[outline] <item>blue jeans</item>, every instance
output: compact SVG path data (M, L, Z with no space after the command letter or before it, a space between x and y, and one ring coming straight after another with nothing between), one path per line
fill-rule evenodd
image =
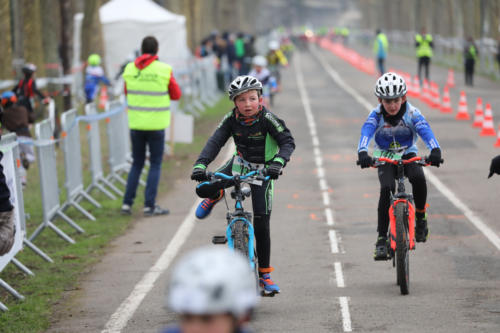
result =
M160 175L165 143L164 140L165 134L165 130L150 131L134 130L130 130L130 134L132 146L132 155L133 161L131 169L128 175L126 190L123 203L132 206L136 193L141 173L144 166L146 155L146 146L148 146L150 154L149 158L150 164L145 191L145 198L144 207L154 207Z

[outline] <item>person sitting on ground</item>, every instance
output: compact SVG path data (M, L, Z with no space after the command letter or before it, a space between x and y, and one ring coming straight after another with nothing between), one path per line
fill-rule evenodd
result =
M361 135L358 146L358 160L361 168L367 168L372 165L373 159L368 153L368 147L371 140L375 139L375 150L381 152L403 151L402 159L410 159L417 156L418 150L416 144L417 138L421 137L430 151L428 159L431 165L438 167L442 163L440 147L429 124L419 110L408 102L406 98L407 89L404 79L397 74L388 71L377 80L375 87L375 94L378 98L379 104L369 115L361 130ZM386 258L388 254L387 241L387 236L389 221L390 193L395 191L396 167L390 163L377 168L381 188L378 206L378 236L374 256L375 261ZM426 242L429 233L426 210L427 190L426 181L421 164L409 164L405 166L405 174L412 185L413 194L416 210L416 220L415 237L417 242Z
M182 257L174 268L168 287L167 305L180 316L179 325L164 329L163 333L194 333L201 332L224 333L240 333L249 332L246 328L247 324L251 319L252 313L258 302L254 275L247 260L241 254L226 247L212 247L199 248Z
M43 95L37 88L36 81L34 77L37 68L33 63L28 63L23 66L22 71L24 76L12 90L16 95L20 104L24 106L28 110L29 114L30 124L34 123L35 118L33 109L32 100L36 94L44 104L49 104L50 98Z
M85 84L84 88L86 97L86 103L90 103L93 102L98 91L98 87L101 82L108 86L112 85L111 84L108 78L105 76L103 68L100 66L101 62L101 57L97 54L91 54L88 58L87 63L88 65L86 69Z
M252 60L253 68L248 74L248 75L256 78L262 83L263 87L263 91L262 95L263 99L263 104L266 108L270 106L270 95L276 93L278 89L277 81L271 73L267 68L267 61L265 57L261 55L256 55Z
M262 83L256 78L249 76L238 76L228 87L229 97L234 103L234 107L222 120L214 134L210 137L194 165L191 179L201 182L207 179L206 168L216 157L229 138L233 137L236 147L236 151L232 158L222 167L217 171L226 174L241 174L249 166L253 169L266 169L270 180L264 181L260 186L251 184L252 201L257 254L259 267L260 284L265 295L273 295L280 292L279 287L271 280L270 273L274 270L270 265L271 240L270 235L270 220L273 194L274 180L279 177L295 148L294 138L283 121L263 106L262 89ZM206 199L201 202L196 211L196 218L205 219L211 212L215 204L224 197L224 189L233 185L230 181L222 181L217 183L201 184L197 186L196 193L201 197Z
M21 166L20 170L21 176L21 181L23 185L26 185L27 178L26 171L29 167L29 165L35 161L35 157L32 145L21 142L23 141L30 140L32 136L29 130L29 121L28 112L24 106L17 104L17 96L11 91L5 91L1 96L1 104L4 109L2 117L2 125L11 132L14 132L21 141L19 145L21 161Z

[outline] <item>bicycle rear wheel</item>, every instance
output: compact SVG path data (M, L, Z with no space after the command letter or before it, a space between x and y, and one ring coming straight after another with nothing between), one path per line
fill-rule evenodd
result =
M396 256L397 276L397 280L400 287L401 294L406 295L409 293L409 287L410 283L409 278L409 254L408 221L408 214L407 205L402 203L398 203L395 208L396 228Z

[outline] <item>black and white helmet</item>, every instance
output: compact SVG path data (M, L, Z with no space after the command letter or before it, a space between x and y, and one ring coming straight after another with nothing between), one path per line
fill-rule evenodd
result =
M389 72L382 75L377 81L375 87L375 95L382 99L393 99L404 96L407 92L405 81L401 76L393 72Z
M229 97L232 101L237 96L247 91L252 90L257 90L261 96L262 92L262 83L256 78L252 76L244 75L243 76L239 76L231 82L228 89Z

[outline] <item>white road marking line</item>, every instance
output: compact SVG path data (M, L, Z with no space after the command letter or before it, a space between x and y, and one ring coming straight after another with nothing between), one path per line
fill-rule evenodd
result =
M155 263L135 286L131 293L121 304L109 319L101 333L119 333L126 325L146 296L152 289L156 281L160 276L169 266L190 234L195 224L195 211L200 201L199 199L192 207L167 247Z
M336 231L334 230L329 230L329 236L331 248L331 252L334 254L335 254L339 253L339 249L338 244Z
M342 318L343 322L343 328L344 332L351 332L352 330L351 320L350 315L349 309L348 298L346 297L339 297L339 301L341 309Z
M319 186L321 191L328 191L328 186L325 179L324 178L320 178L319 181Z
M323 179L325 175L325 173L324 169L320 166L318 166L317 169L317 176L319 179Z
M429 169L423 169L426 175L430 181L443 195L447 197L449 201L455 205L458 209L462 211L467 218L477 229L481 231L490 242L500 251L500 237L487 225L467 206L443 183L439 179L436 175L434 175Z
M195 211L201 199L196 200L183 221L178 228L175 234L166 248L152 267L144 274L142 278L135 286L129 296L125 299L111 316L101 333L118 333L125 328L128 322L142 302L145 297L152 289L156 281L160 276L169 266L190 234L195 224ZM234 142L231 142L223 158L224 161L229 160L233 154L235 150Z
M319 141L317 137L315 136L312 137L313 145L313 146L318 147L319 147Z
M334 224L334 222L332 210L331 208L325 208L325 214L328 226L333 226Z
M336 277L337 287L342 288L346 287L345 286L343 274L342 270L342 266L340 262L335 262L334 264Z
M323 202L324 206L328 206L330 205L330 201L329 194L326 192L322 192L322 194Z
M439 179L431 170L425 168L425 172L430 182L457 208L466 216L470 223L476 227L499 251L500 249L500 237L485 223L464 203L460 200L456 194L452 191L443 183ZM369 111L371 111L372 107L368 101L355 90L346 83L335 70L334 71L331 67L315 49L311 47L311 50L315 55L332 79Z
M323 163L323 159L319 156L316 156L315 159L316 166L321 167Z
M317 157L321 157L321 152L319 148L315 147L313 151L316 158Z

